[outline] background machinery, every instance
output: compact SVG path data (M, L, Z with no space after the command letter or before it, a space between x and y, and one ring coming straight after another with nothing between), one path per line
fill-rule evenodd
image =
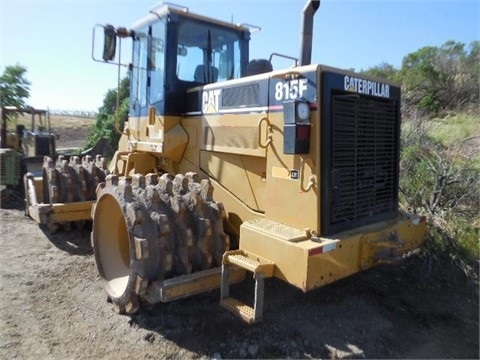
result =
M142 303L165 302L215 288L221 287L221 305L250 323L262 319L264 278L277 277L304 291L312 290L381 263L391 263L421 244L425 229L425 218L398 212L398 193L400 134L400 88L385 81L326 66L311 63L313 17L321 1L308 1L303 10L300 58L292 68L274 71L269 60L249 60L250 28L192 14L187 8L171 5L157 7L130 29L103 26L104 42L102 61L114 63L117 40L132 39L132 63L130 67L130 113L107 175L97 188L92 210L93 224L92 239L97 267L109 298L121 313L134 313ZM255 299L247 305L229 295L229 285L244 278L246 271L252 272L255 279Z
M42 165L44 156L56 157L55 134L51 132L49 114L47 110L35 109L31 107L19 108L11 106L6 106L1 108L1 124L0 147L1 165L0 174L2 190L2 206L6 205L12 199L23 198L23 184L22 179L24 174L28 171L35 173L41 172ZM30 117L30 126L28 127L24 124L19 122L19 117L26 118Z
M2 191L2 206L24 200L26 205L25 213L41 224L47 225L50 232L54 232L60 224L69 224L75 221L90 220L91 205L95 199L95 189L99 182L104 181L106 173L105 160L102 156L93 157L89 155L82 158L73 154L58 155L56 147L56 135L52 132L50 124L50 116L48 111L30 107L20 108L9 106L1 107L1 114L0 175ZM19 117L26 118L30 117L30 127L18 122ZM96 144L95 149L102 149L103 141Z

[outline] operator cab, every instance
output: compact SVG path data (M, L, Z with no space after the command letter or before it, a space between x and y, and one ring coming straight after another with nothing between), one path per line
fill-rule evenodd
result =
M179 115L185 112L185 95L187 89L206 84L238 78L246 74L249 55L248 46L251 31L247 27L219 21L190 13L187 8L163 4L160 8L151 10L149 15L134 25L130 34L133 40L133 55L130 78L131 82L130 95L130 116L139 117L147 115L150 106L154 106L158 115Z

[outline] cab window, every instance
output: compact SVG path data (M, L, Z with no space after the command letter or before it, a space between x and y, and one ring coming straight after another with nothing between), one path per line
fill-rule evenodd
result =
M164 87L165 49L165 21L162 19L153 24L151 30L152 34L151 39L151 54L149 64L150 62L150 103L154 103L164 100Z
M205 24L190 19L186 19L179 25L178 38L176 72L177 77L181 80L203 84L228 80L240 77L240 41L239 34L233 31L226 29L219 28L212 24Z

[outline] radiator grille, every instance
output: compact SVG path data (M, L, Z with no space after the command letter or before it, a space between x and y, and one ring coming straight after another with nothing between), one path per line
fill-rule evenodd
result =
M222 93L222 107L228 107L251 106L258 106L260 103L260 91L259 84L258 83L254 84L250 84L229 88L225 88Z
M398 138L397 113L397 102L393 101L356 95L337 94L332 96L331 183L331 200L330 225L338 228L339 224L344 224L341 228L346 229L376 221L380 218L386 218L394 215L397 210L397 174Z
M11 149L0 149L0 183L3 185L17 185L19 181L21 173L20 164L20 153L17 152Z

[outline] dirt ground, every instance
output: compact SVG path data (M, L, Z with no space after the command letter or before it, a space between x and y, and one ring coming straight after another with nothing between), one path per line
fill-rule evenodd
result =
M219 290L167 304L161 304L132 316L118 315L106 300L96 270L88 227L51 235L25 216L21 206L16 209L0 210L0 343L0 359L80 359L195 358L199 359L260 358L479 358L479 291L477 282L467 280L460 271L445 263L431 261L419 255L413 255L397 266L381 266L306 294L276 279L266 280L264 321L251 327L219 307ZM234 289L239 292L251 292L254 283L248 279Z

